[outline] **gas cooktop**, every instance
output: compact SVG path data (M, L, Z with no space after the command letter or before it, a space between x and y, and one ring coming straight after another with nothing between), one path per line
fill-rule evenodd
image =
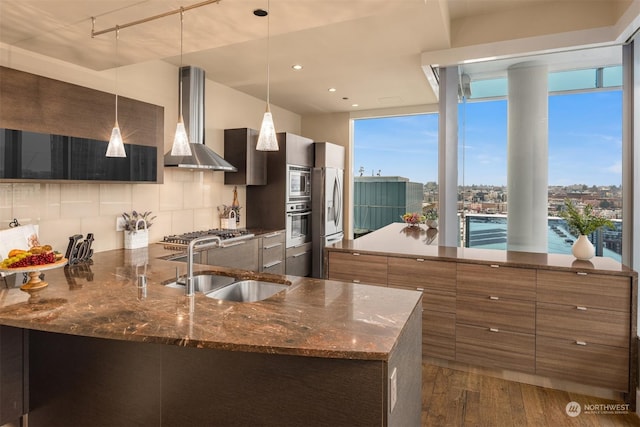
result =
M208 230L204 230L184 233L182 234L165 236L161 242L162 243L177 246L186 246L193 240L200 237L209 236L217 236L224 242L247 239L255 236L254 234L245 229L210 229Z

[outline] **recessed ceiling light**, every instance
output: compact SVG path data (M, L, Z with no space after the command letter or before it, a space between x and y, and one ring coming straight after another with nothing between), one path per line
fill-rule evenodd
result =
M259 17L263 17L268 15L268 11L267 11L263 9L255 9L253 12L254 15Z
M328 89L329 92L336 92L336 88L331 87L331 88Z
M295 64L291 67L295 70L302 70L303 68L303 66L299 64Z
M357 104L352 104L352 107L357 107L360 105L356 103Z

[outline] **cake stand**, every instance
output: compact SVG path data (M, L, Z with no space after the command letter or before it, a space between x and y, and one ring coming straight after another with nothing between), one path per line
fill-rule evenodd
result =
M25 267L0 269L0 272L11 274L14 273L27 273L29 276L29 281L21 286L20 289L25 292L29 293L30 297L29 302L36 302L38 298L38 292L48 286L48 283L40 279L40 272L42 271L49 270L65 266L68 262L68 259L63 258L53 263L28 266Z

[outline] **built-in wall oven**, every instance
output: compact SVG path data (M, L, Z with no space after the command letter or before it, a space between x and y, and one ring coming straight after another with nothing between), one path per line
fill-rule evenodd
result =
M288 164L287 167L287 204L296 201L311 201L311 168L309 167ZM310 203L309 205L309 211L310 209Z
M286 247L288 248L304 244L311 241L311 201L298 201L300 202L287 203L286 216Z

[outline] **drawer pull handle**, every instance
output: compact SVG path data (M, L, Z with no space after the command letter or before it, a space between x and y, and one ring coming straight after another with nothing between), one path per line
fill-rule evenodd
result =
M491 264L490 267L493 268L499 268L499 265L495 264Z
M244 244L248 243L245 241L241 241L239 242L234 242L226 244L223 243L221 246L218 247L222 248L227 248Z
M354 256L360 256L360 253L355 252L351 254Z
M360 280L358 279L353 279L352 282L355 283L360 283Z
M281 233L277 232L276 232L263 236L263 238L269 238L278 236Z
M416 261L419 262L424 262L425 260L421 258L417 258Z
M489 328L490 333L491 332L495 332L495 333L499 332L499 329L495 328Z
M582 341L576 341L577 346L578 345L585 346L588 344L586 342Z
M579 310L583 311L587 311L587 307L581 306L576 306L576 309Z
M282 243L274 243L276 244L266 245L268 246L263 246L263 249L271 249L282 245Z
M489 299L492 300L499 300L499 297L495 296L489 296Z
M587 276L589 274L586 272L578 272L575 274L583 276Z
M278 260L280 261L274 261L270 263L263 265L263 268L266 269L267 269L282 263L282 261Z

